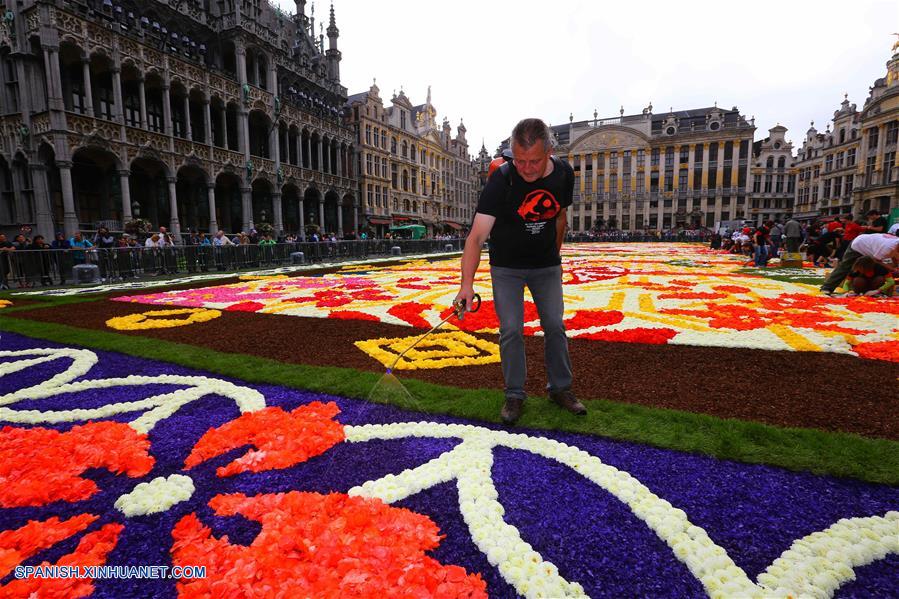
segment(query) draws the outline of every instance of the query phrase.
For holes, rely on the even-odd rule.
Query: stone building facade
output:
[[[796,217],[801,220],[813,220],[819,218],[851,213],[859,218],[873,208],[886,215],[899,208],[899,119],[899,41],[893,48],[893,56],[887,63],[887,75],[875,81],[861,111],[845,97],[839,109],[834,112],[832,132],[829,123],[824,133],[819,133],[812,124],[797,158]]]
[[[369,90],[349,96],[345,112],[348,124],[355,130],[361,203],[367,225],[373,234],[383,237],[393,225],[420,224],[426,226],[429,234],[451,233],[467,229],[473,215],[473,208],[479,191],[476,166],[470,157],[465,125],[460,122],[454,138],[447,118],[439,128],[436,121],[437,112],[431,101],[430,88],[425,104],[413,105],[403,90],[392,96],[389,106],[385,107],[377,84],[373,83]]]
[[[770,220],[778,220],[783,222],[792,215],[794,206],[796,170],[792,144],[785,139],[787,128],[778,124],[769,130],[769,136],[762,140],[754,142],[750,172],[752,184],[749,215],[748,219],[758,224]]]
[[[853,192],[857,177],[860,142],[860,115],[855,104],[850,104],[847,95],[834,114],[832,132],[828,123],[825,133],[818,133],[812,123],[797,157],[797,184],[795,198],[795,219],[803,221],[815,220],[820,217],[853,213]]]
[[[878,209],[883,215],[899,210],[899,40],[893,45],[891,58],[887,63],[887,73],[885,77],[876,80],[860,113],[860,137],[858,165],[852,199],[854,208],[857,213],[865,214],[869,209]]]
[[[596,111],[592,120],[575,122],[572,116],[569,124],[551,127],[556,137],[556,154],[568,160],[574,169],[576,178],[573,206],[568,209],[569,229],[575,233],[602,227],[629,231],[670,229],[675,227],[696,226],[714,227],[717,222],[747,217],[748,210],[750,154],[755,126],[734,107],[730,110],[714,107],[653,114],[651,104],[639,114],[625,115],[622,108],[620,117],[599,119]],[[507,139],[500,148],[508,147]]]
[[[247,230],[263,222],[289,234],[319,228],[338,233],[354,229],[359,220],[352,130],[343,124],[340,111],[347,97],[339,75],[338,31],[332,9],[327,29],[316,37],[314,15],[306,16],[305,0],[297,0],[295,15],[287,15],[263,0],[184,1],[88,0],[23,0],[0,25],[0,58],[3,62],[0,129],[0,231],[28,222],[47,237],[55,231],[93,230],[102,225],[120,231],[124,223],[137,216],[175,231]]]

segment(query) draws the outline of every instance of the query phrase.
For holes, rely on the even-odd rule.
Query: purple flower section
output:
[[[456,445],[454,440],[415,438],[354,444],[345,442],[295,468],[219,478],[214,471],[247,450],[235,450],[188,471],[198,489],[192,498],[162,514],[126,519],[112,507],[116,499],[142,481],[182,471],[183,460],[203,433],[240,415],[232,399],[210,396],[182,407],[175,415],[157,424],[150,434],[156,464],[151,474],[138,480],[96,469],[85,474],[102,489],[92,498],[75,504],[57,503],[44,507],[0,510],[0,530],[15,528],[30,520],[90,513],[102,516],[89,531],[113,521],[126,524],[108,563],[123,565],[170,565],[171,528],[183,516],[194,511],[216,536],[227,535],[231,543],[251,544],[260,526],[241,517],[215,517],[207,502],[218,493],[260,494],[292,491],[345,492],[356,485],[427,462]],[[629,472],[658,495],[685,511],[692,522],[706,530],[753,579],[797,539],[830,526],[841,518],[880,515],[899,508],[898,488],[736,463],[589,436],[521,430],[580,447],[610,465]],[[497,448],[493,473],[508,522],[567,578],[580,582],[591,596],[704,596],[703,588],[663,542],[613,496],[562,465],[527,452]],[[447,482],[397,504],[432,517],[446,536],[432,555],[442,562],[456,564],[483,575],[492,596],[514,596],[514,591],[473,544],[459,512],[455,484]],[[337,418],[343,425],[407,421],[459,422],[463,420],[404,411],[356,400],[267,385],[253,385],[266,396],[267,403],[289,409],[313,401],[335,401],[342,410]],[[100,359],[86,379],[121,377],[130,374],[186,374],[225,377],[109,352],[96,352]],[[837,596],[899,596],[895,556],[858,569],[857,580],[842,587]],[[170,388],[162,385],[151,388],[111,388],[30,403],[31,408],[58,409],[140,399]],[[174,580],[97,580],[95,597],[176,597]],[[0,378],[0,394],[38,383],[63,370],[66,361],[56,361]],[[8,333],[0,336],[0,350],[61,346]],[[28,560],[25,564],[52,563],[76,547],[78,535]],[[546,403],[534,403],[530,409],[556,409]],[[128,413],[115,419],[126,422],[137,416]],[[71,423],[54,426],[66,430]]]

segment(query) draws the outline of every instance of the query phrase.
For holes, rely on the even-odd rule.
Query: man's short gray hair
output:
[[[545,122],[537,118],[528,118],[520,121],[513,130],[510,140],[510,147],[517,146],[523,149],[533,147],[537,142],[542,142],[545,151],[550,151],[553,146],[553,136],[552,132]]]

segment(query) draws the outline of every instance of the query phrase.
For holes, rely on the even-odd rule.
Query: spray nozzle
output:
[[[466,310],[466,300],[461,298],[453,301],[453,308],[458,319],[463,321],[466,311],[475,312],[479,310],[481,303],[481,299],[478,294],[474,294],[472,304],[472,310]]]

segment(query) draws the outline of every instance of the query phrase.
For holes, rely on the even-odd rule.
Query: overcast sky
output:
[[[554,1],[508,0],[503,2],[394,0],[334,0],[342,54],[341,79],[351,94],[368,90],[375,76],[386,106],[401,86],[414,105],[424,102],[429,84],[439,121],[447,115],[454,129],[463,118],[471,150],[476,155],[483,139],[491,154],[520,118],[537,115],[554,125],[568,122],[570,112],[576,120],[592,119],[596,108],[600,118],[618,116],[622,104],[625,114],[639,113],[651,100],[654,113],[711,106],[738,107],[747,117],[756,116],[756,139],[766,138],[768,129],[779,123],[789,128],[787,136],[798,150],[812,119],[821,132],[847,93],[860,110],[875,79],[886,75],[886,66],[899,24],[899,3],[895,0],[754,0],[744,3],[685,1],[678,2],[558,0]],[[328,2],[316,2],[316,31],[322,17],[327,28]],[[293,0],[279,0],[285,10],[296,12]]]

